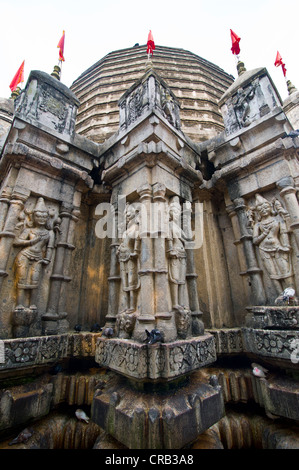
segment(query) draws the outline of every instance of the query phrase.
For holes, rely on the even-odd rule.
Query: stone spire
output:
[[[58,80],[60,81],[60,76],[61,68],[57,65],[55,65],[52,74],[51,72],[51,76],[52,76]]]
[[[287,80],[287,84],[288,94],[291,95],[293,93],[298,91],[296,87],[294,86],[290,80]]]

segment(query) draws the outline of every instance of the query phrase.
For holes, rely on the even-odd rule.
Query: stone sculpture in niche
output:
[[[124,293],[124,312],[127,314],[131,314],[136,311],[138,290],[140,286],[140,281],[138,273],[139,269],[140,236],[139,229],[139,206],[136,204],[127,204],[125,212],[126,222],[126,227],[121,238],[122,240],[117,250],[117,254],[120,265],[121,286]]]
[[[246,127],[251,124],[248,115],[250,110],[250,106],[249,102],[253,99],[255,92],[255,88],[251,85],[246,91],[242,88],[238,88],[237,95],[233,99],[232,103],[234,107],[237,117],[239,123],[241,127]]]
[[[180,129],[181,125],[179,113],[178,109],[178,105],[176,105],[168,90],[166,90],[161,87],[161,105],[166,118],[175,128]]]
[[[128,104],[128,125],[129,125],[135,122],[138,117],[142,114],[143,104],[144,90],[143,86],[139,86],[135,91],[130,98]]]
[[[190,330],[191,322],[190,312],[186,305],[187,301],[186,296],[186,252],[185,245],[187,238],[181,226],[181,207],[178,196],[175,196],[170,203],[169,208],[169,233],[166,242],[166,249],[168,258],[169,280],[172,304],[172,307],[175,312],[176,318],[176,324],[179,338],[185,338]]]
[[[258,247],[261,260],[263,265],[275,287],[278,295],[287,287],[294,285],[292,265],[290,255],[290,245],[287,227],[285,219],[288,212],[282,206],[280,202],[276,199],[272,203],[257,193],[255,207],[251,209],[251,215],[255,212],[256,217],[251,216],[251,223],[253,226],[253,243]]]
[[[17,226],[18,229],[21,225],[23,229],[18,237],[14,240],[14,247],[21,247],[21,250],[16,257],[15,262],[15,269],[17,292],[16,306],[13,317],[13,323],[15,327],[28,327],[33,322],[37,314],[36,297],[39,286],[42,271],[42,267],[50,263],[55,245],[55,231],[59,230],[59,225],[60,219],[55,218],[55,212],[47,210],[44,200],[41,196],[34,207],[33,211],[25,210],[21,217],[23,219]],[[25,335],[24,328],[20,328]]]

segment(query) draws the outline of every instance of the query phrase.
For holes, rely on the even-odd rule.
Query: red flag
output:
[[[238,55],[240,54],[240,50],[239,43],[241,39],[242,38],[238,37],[236,33],[235,33],[230,29],[231,34],[232,46],[231,50],[233,54]]]
[[[277,66],[277,67],[281,65],[282,67],[283,73],[285,77],[286,75],[286,70],[285,65],[282,60],[282,58],[279,52],[277,51],[276,59],[274,65]]]
[[[9,86],[12,92],[16,89],[19,83],[24,82],[24,62],[26,61],[23,61],[21,65],[15,75],[10,85]]]
[[[63,54],[64,54],[64,45],[65,35],[65,31],[63,31],[63,34],[57,46],[59,49],[59,61],[65,61]]]
[[[153,37],[151,30],[150,31],[148,36],[147,47],[147,54],[151,53],[153,56],[153,52],[155,49],[155,45]]]

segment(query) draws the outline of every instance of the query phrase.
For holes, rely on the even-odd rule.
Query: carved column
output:
[[[67,316],[65,301],[66,303],[66,297],[64,294],[64,290],[66,287],[66,283],[70,282],[72,278],[69,275],[69,267],[72,253],[75,248],[74,243],[75,229],[78,218],[80,214],[80,210],[76,207],[72,212],[70,217],[67,238],[66,242],[64,246],[65,250],[64,254],[63,273],[64,275],[62,280],[63,282],[61,286],[60,297],[58,306],[58,310],[60,318],[61,318],[59,331],[62,333],[69,327],[68,322],[65,320]]]
[[[241,237],[239,223],[238,225],[238,220],[234,204],[231,204],[225,208],[231,220],[232,227],[235,240],[234,245],[236,246],[238,259],[240,268],[240,275],[242,278],[244,288],[246,293],[248,294],[248,283],[246,282],[247,274],[247,270],[246,261],[244,258],[244,254]]]
[[[134,329],[133,338],[140,341],[144,340],[145,333],[145,329],[149,330],[155,328],[155,318],[154,313],[155,309],[154,296],[153,263],[153,240],[151,239],[150,226],[150,216],[152,196],[152,189],[150,185],[146,184],[136,191],[140,197],[140,203],[142,204],[143,208],[140,227],[141,247],[140,258],[140,269],[139,273],[140,279],[140,313],[136,321],[136,324]]]
[[[299,248],[299,208],[298,201],[296,195],[297,190],[294,186],[294,180],[290,177],[284,177],[277,182],[277,186],[280,191],[281,198],[282,197],[291,220],[290,228],[294,234],[298,250]]]
[[[246,207],[243,198],[238,198],[233,201],[237,215],[239,223],[241,236],[240,239],[243,245],[246,260],[247,268],[247,273],[250,277],[251,289],[251,297],[253,305],[262,305],[266,304],[266,298],[261,275],[262,270],[258,267],[255,253],[253,244],[252,243],[252,235],[248,231],[247,227],[248,223],[248,220],[246,212]]]
[[[7,202],[1,201],[5,204],[4,209],[6,212],[6,219],[3,225],[3,229],[0,233],[0,289],[3,281],[3,277],[7,276],[6,269],[9,255],[12,244],[15,237],[15,229],[20,213],[24,206],[24,204],[28,198],[30,193],[25,191],[26,190],[22,191],[15,189],[12,194],[9,207]]]
[[[110,274],[108,280],[109,284],[108,307],[108,312],[106,316],[106,320],[105,327],[114,327],[116,321],[116,317],[118,313],[119,303],[120,283],[121,281],[119,269],[119,262],[117,258],[117,251],[120,244],[118,238],[118,207],[114,206],[115,227],[114,225],[112,242],[110,246],[111,253],[110,256]]]
[[[195,273],[194,252],[193,247],[192,249],[192,242],[189,249],[186,249],[187,261],[186,259],[187,265],[186,278],[188,290],[189,306],[191,311],[192,327],[192,335],[197,336],[204,334],[204,325],[202,319],[203,314],[200,309],[199,304],[197,288],[197,279],[198,275]],[[190,241],[192,238],[191,220],[192,210],[191,203],[185,203],[183,216],[184,220],[183,227],[185,231],[187,237]],[[195,204],[199,202],[196,200]]]
[[[154,280],[155,286],[155,306],[156,328],[164,332],[164,340],[171,341],[176,339],[177,333],[175,323],[175,318],[171,308],[169,292],[168,269],[167,264],[165,243],[167,226],[166,200],[165,196],[166,188],[164,184],[156,183],[153,187],[153,200],[154,204],[153,215],[155,219],[155,227],[156,231],[153,235],[154,251],[154,268],[155,276]]]
[[[64,275],[64,267],[66,250],[70,248],[73,249],[73,245],[68,244],[68,238],[70,226],[73,217],[72,212],[72,208],[63,204],[59,216],[61,220],[60,229],[61,230],[59,240],[57,244],[56,252],[51,279],[51,283],[48,302],[47,313],[42,316],[44,330],[45,334],[57,334],[59,325],[58,321],[66,317],[66,313],[59,313],[59,304],[62,282],[67,281],[71,280]]]

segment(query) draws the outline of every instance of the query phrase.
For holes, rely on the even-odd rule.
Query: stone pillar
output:
[[[30,193],[24,190],[20,191],[21,190],[15,188],[11,196],[9,208],[7,197],[5,203],[2,199],[2,204],[4,204],[4,210],[6,213],[5,223],[4,221],[4,216],[2,220],[2,225],[3,229],[0,233],[0,289],[2,285],[3,278],[7,276],[6,269],[9,255],[12,244],[15,237],[15,230],[18,218]]]
[[[155,219],[155,225],[156,233],[153,233],[154,255],[154,266],[155,302],[155,306],[156,328],[164,333],[164,340],[168,342],[176,339],[177,333],[174,314],[171,310],[168,275],[168,268],[167,263],[165,242],[167,233],[168,223],[166,209],[166,200],[165,196],[166,188],[164,184],[156,183],[153,187],[153,201],[154,205],[153,216]]]
[[[141,247],[140,258],[140,268],[139,273],[140,279],[140,313],[137,319],[133,334],[133,339],[140,341],[143,341],[145,336],[145,329],[151,331],[151,329],[155,328],[155,318],[154,314],[155,308],[154,290],[153,269],[153,242],[150,231],[150,217],[152,197],[152,189],[150,185],[146,184],[137,190],[140,197],[140,202],[142,205],[142,212],[140,228]]]
[[[294,186],[294,182],[292,177],[285,177],[281,179],[276,183],[279,190],[280,190],[280,194],[284,202],[286,208],[289,214],[291,221],[290,228],[294,234],[298,250],[299,248],[299,207],[297,198],[296,194],[297,190]]]
[[[202,319],[203,314],[200,309],[199,304],[197,288],[197,279],[198,275],[195,273],[194,252],[191,246],[190,249],[186,249],[186,253],[187,257],[186,262],[187,263],[186,270],[186,277],[188,292],[189,301],[189,305],[191,313],[192,325],[192,336],[198,336],[204,334],[204,325]],[[186,202],[184,206],[183,219],[184,217],[183,228],[188,239],[191,240],[192,238],[191,220],[192,210],[191,203]],[[195,204],[198,202],[197,200]]]
[[[78,218],[80,214],[80,210],[78,208],[74,208],[70,216],[68,232],[66,241],[64,246],[65,250],[64,254],[63,271],[63,277],[61,286],[59,302],[58,306],[59,318],[60,316],[58,332],[63,333],[68,330],[69,324],[66,319],[67,315],[66,308],[66,296],[64,295],[64,291],[66,288],[66,283],[70,282],[72,279],[69,275],[69,268],[71,260],[71,256],[74,249],[75,250],[74,240],[76,223],[78,222]]]
[[[119,269],[119,262],[117,258],[117,251],[120,244],[118,238],[118,207],[114,205],[114,216],[115,226],[114,226],[112,242],[110,246],[111,253],[110,254],[110,274],[108,280],[109,284],[108,307],[108,312],[106,316],[106,320],[105,327],[110,327],[114,328],[116,321],[116,317],[118,313],[119,303],[119,299],[120,287],[121,279]]]
[[[251,300],[254,305],[266,305],[266,297],[263,285],[261,273],[261,269],[258,267],[251,234],[250,235],[247,228],[248,222],[246,211],[246,207],[243,198],[238,198],[233,201],[235,206],[235,210],[238,218],[241,236],[240,239],[243,245],[244,251],[247,267],[247,273],[250,277],[251,289]]]
[[[242,277],[243,285],[245,291],[249,296],[248,287],[248,282],[246,282],[247,276],[247,271],[246,260],[244,257],[244,253],[242,245],[240,230],[234,204],[231,204],[226,207],[226,210],[230,218],[232,226],[234,237],[235,238],[234,245],[236,246],[238,259],[240,268],[240,276]]]
[[[64,276],[64,270],[65,256],[67,248],[71,248],[68,242],[68,237],[72,216],[72,208],[63,204],[62,205],[62,209],[59,215],[61,220],[60,229],[60,236],[57,245],[56,252],[51,279],[51,283],[48,302],[47,312],[42,316],[44,333],[49,335],[58,333],[58,328],[59,326],[58,321],[66,317],[65,313],[59,314],[59,302],[62,282],[71,280]]]

